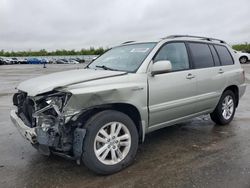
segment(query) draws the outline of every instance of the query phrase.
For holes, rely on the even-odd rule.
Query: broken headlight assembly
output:
[[[49,95],[43,96],[44,97],[38,99],[36,102],[38,108],[36,112],[35,111],[34,116],[39,116],[39,114],[44,113],[47,115],[56,115],[54,116],[60,117],[63,111],[64,106],[66,105],[71,95],[70,93],[64,93],[60,92],[58,93],[54,93]]]
[[[65,93],[59,92],[61,93],[55,93],[47,95],[39,96],[39,97],[36,101],[36,110],[33,114],[33,118],[35,118],[37,127],[38,129],[39,127],[45,132],[52,128],[58,127],[59,123],[64,124],[63,109],[69,99],[71,95],[70,93]]]
[[[61,113],[64,103],[64,98],[66,97],[62,96],[53,96],[55,97],[50,97],[45,100],[45,101],[49,106],[54,108],[54,109],[58,115]]]
[[[47,147],[53,147],[57,149],[55,150],[60,150],[67,151],[71,149],[71,144],[67,144],[72,142],[70,141],[72,140],[68,139],[68,136],[65,131],[66,128],[64,127],[65,123],[65,118],[63,114],[63,110],[67,103],[71,95],[70,93],[66,93],[58,92],[59,93],[47,94],[49,95],[38,96],[38,98],[36,98],[36,106],[37,110],[34,112],[33,116],[36,120],[36,125],[37,142],[41,145],[43,145]]]

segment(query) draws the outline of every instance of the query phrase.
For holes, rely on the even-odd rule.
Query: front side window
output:
[[[153,42],[149,43],[145,43],[131,44],[116,47],[108,51],[102,55],[89,65],[88,68],[95,69],[101,69],[119,71],[132,72],[136,72],[136,71],[140,66],[144,60],[148,55],[154,47],[157,44]]]
[[[229,51],[228,50],[225,46],[218,45],[214,45],[216,50],[217,50],[218,54],[220,58],[222,66],[223,65],[233,65],[234,63],[234,62],[231,56]]]
[[[187,52],[185,44],[182,42],[172,42],[174,43],[169,43],[163,46],[155,57],[154,60],[154,62],[162,60],[168,60],[171,62],[173,71],[184,70],[189,69],[189,61]]]
[[[214,65],[213,58],[210,50],[208,45],[203,43],[189,43],[189,46],[191,53],[194,66],[194,68],[200,69],[198,68],[204,68],[213,67]]]

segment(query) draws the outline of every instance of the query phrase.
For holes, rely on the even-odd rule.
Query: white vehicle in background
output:
[[[247,63],[250,59],[250,53],[249,53],[238,51],[239,56],[239,60],[241,64],[243,64]]]

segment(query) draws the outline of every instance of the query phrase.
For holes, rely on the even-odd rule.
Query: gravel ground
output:
[[[41,155],[26,141],[21,137],[16,129],[10,122],[9,113],[12,106],[11,98],[17,84],[22,81],[36,76],[69,69],[82,68],[84,65],[48,65],[48,68],[43,69],[41,65],[12,65],[10,66],[0,66],[0,77],[1,81],[0,92],[0,187],[81,187],[154,187],[212,187],[228,188],[241,187],[250,187],[250,91],[249,87],[250,79],[250,65],[243,65],[246,72],[248,87],[246,92],[241,101],[236,113],[234,121],[228,126],[222,127],[216,127],[208,116],[202,116],[178,125],[162,129],[148,135],[144,143],[140,145],[136,160],[133,165],[116,174],[108,176],[98,176],[87,169],[84,165],[78,166],[75,162],[66,160],[57,156],[45,157]]]

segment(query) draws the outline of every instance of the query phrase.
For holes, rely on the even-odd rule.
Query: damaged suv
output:
[[[244,72],[239,63],[236,55],[231,48],[223,41],[211,38],[192,36],[178,35],[176,36],[169,36],[157,41],[141,42],[127,42],[111,49],[96,59],[83,69],[55,73],[39,77],[23,82],[17,87],[18,91],[13,97],[13,103],[18,109],[11,111],[11,119],[22,135],[36,148],[44,155],[55,154],[76,160],[79,164],[82,160],[87,167],[99,174],[109,174],[117,172],[132,163],[135,157],[139,143],[143,142],[146,134],[155,130],[178,123],[203,114],[210,114],[212,120],[219,125],[225,125],[231,122],[239,102],[240,97],[244,94],[246,86]]]

